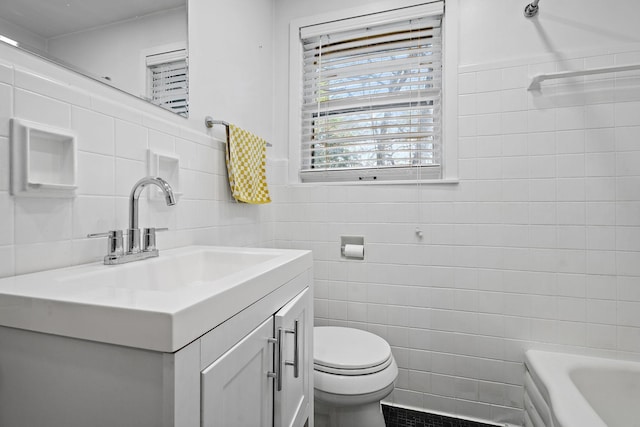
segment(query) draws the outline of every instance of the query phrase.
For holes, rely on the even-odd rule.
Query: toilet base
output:
[[[314,412],[314,417],[315,427],[385,427],[385,423],[380,403],[379,401],[353,406],[339,406],[327,405],[316,400]]]
[[[385,423],[380,402],[390,394],[394,388],[394,382],[383,389],[375,392],[361,395],[338,395],[314,389],[314,417],[315,427],[385,427]]]

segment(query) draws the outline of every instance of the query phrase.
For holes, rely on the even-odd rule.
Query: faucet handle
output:
[[[156,232],[166,231],[169,229],[165,227],[161,228],[155,228],[151,227],[149,228],[144,228],[143,233],[142,250],[145,252],[150,252],[156,250]]]
[[[88,234],[87,237],[89,238],[108,237],[107,246],[107,256],[118,256],[122,255],[123,251],[123,234],[122,230],[112,230],[107,232],[97,233]]]

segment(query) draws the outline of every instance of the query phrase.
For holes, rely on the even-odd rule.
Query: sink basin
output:
[[[85,284],[90,281],[93,289],[102,288],[106,290],[118,289],[137,292],[147,290],[155,292],[178,292],[187,287],[199,286],[210,282],[219,280],[227,276],[267,262],[279,256],[281,252],[266,253],[261,251],[242,249],[233,250],[218,248],[201,249],[174,253],[163,252],[164,257],[152,259],[148,261],[125,264],[116,269],[110,266],[105,269],[72,275],[59,279],[65,286],[86,288]]]
[[[160,257],[118,266],[107,266],[97,263],[0,279],[0,325],[164,352],[174,352],[284,284],[311,268],[311,255],[309,251],[199,246],[162,251]]]

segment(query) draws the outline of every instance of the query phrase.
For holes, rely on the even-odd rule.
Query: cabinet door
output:
[[[281,358],[275,357],[275,363],[280,363],[281,385],[276,380],[274,407],[274,427],[302,427],[310,415],[311,406],[310,402],[312,390],[310,386],[311,362],[313,360],[311,343],[312,325],[311,292],[307,288],[275,314],[275,334],[281,338]]]
[[[201,373],[202,427],[271,427],[273,420],[273,380],[266,375],[272,370],[273,358],[273,345],[268,341],[272,337],[274,325],[273,318],[269,318],[208,367]]]

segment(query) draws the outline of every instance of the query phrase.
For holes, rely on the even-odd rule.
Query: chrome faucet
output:
[[[133,186],[129,199],[129,221],[127,254],[140,253],[140,230],[138,226],[138,202],[140,194],[147,185],[153,184],[159,187],[163,192],[167,206],[171,206],[175,205],[175,198],[171,186],[163,179],[159,177],[152,177],[148,176],[141,179]],[[151,229],[145,228],[146,240],[149,233],[153,233],[153,242],[155,247],[155,229]],[[144,250],[148,249],[145,245]]]
[[[166,204],[171,207],[177,203],[171,187],[165,180],[159,177],[153,177],[149,176],[141,179],[134,185],[131,191],[129,199],[129,227],[127,231],[127,245],[126,252],[123,248],[123,232],[120,230],[114,230],[104,233],[89,234],[87,237],[108,237],[108,249],[107,254],[104,258],[104,264],[112,265],[119,264],[155,257],[159,255],[155,242],[155,237],[156,231],[163,231],[167,229],[147,228],[143,229],[142,249],[141,246],[141,232],[138,225],[138,200],[143,189],[147,186],[151,184],[158,186],[164,194]]]

